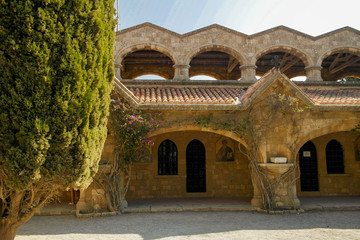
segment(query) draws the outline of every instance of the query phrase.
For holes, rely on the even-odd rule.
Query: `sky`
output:
[[[313,36],[316,36],[347,26],[360,30],[360,17],[359,13],[360,5],[360,0],[119,0],[119,30],[128,28],[145,22],[149,22],[181,34],[187,33],[212,24],[217,24],[249,35],[259,32],[281,25],[283,25]]]

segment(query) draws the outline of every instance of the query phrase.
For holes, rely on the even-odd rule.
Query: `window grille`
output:
[[[177,175],[178,173],[178,153],[177,148],[175,143],[170,140],[167,139],[161,143],[158,149],[158,175]]]
[[[326,155],[327,173],[330,174],[343,174],[344,172],[344,166],[343,149],[340,143],[337,141],[333,139],[327,144],[326,149]]]

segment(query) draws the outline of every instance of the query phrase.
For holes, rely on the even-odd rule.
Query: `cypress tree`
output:
[[[0,0],[0,178],[0,236],[4,239],[13,239],[19,226],[29,220],[37,209],[41,207],[61,189],[71,186],[78,189],[87,187],[96,173],[107,131],[106,127],[112,82],[114,74],[113,63],[114,21],[114,0]]]

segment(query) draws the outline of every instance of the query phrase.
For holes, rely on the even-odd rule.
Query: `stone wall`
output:
[[[339,133],[328,134],[311,140],[315,146],[317,151],[318,168],[319,186],[319,192],[300,192],[300,182],[297,184],[299,196],[317,195],[322,196],[333,196],[356,195],[360,195],[360,162],[356,158],[356,141],[359,137],[359,133],[355,132],[337,132]],[[345,174],[327,174],[326,157],[326,151],[325,153],[326,145],[333,139],[337,140],[342,146],[344,153],[344,158]]]
[[[148,198],[171,197],[189,197],[198,196],[217,197],[252,196],[253,192],[247,157],[239,152],[238,146],[236,142],[230,139],[217,134],[192,131],[182,131],[180,132],[174,132],[166,134],[162,134],[152,138],[156,142],[151,151],[152,161],[147,163],[140,162],[133,164],[131,182],[127,198]],[[186,193],[186,148],[188,143],[196,138],[204,144],[206,152],[206,192],[202,193]],[[164,176],[158,175],[158,148],[162,141],[168,139],[172,141],[176,144],[178,151],[178,175]],[[232,162],[216,162],[216,149],[217,143],[225,138],[233,147],[236,159]]]

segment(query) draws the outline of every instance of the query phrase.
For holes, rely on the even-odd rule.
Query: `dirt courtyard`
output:
[[[190,212],[168,213],[132,213],[109,217],[79,219],[74,216],[35,216],[18,230],[15,240],[68,240],[73,239],[82,240],[105,239],[139,240],[166,239],[234,239],[293,239],[309,240],[320,239],[342,239],[352,240],[360,239],[360,211],[336,211],[334,212],[310,212],[298,214],[270,215],[254,212]]]

